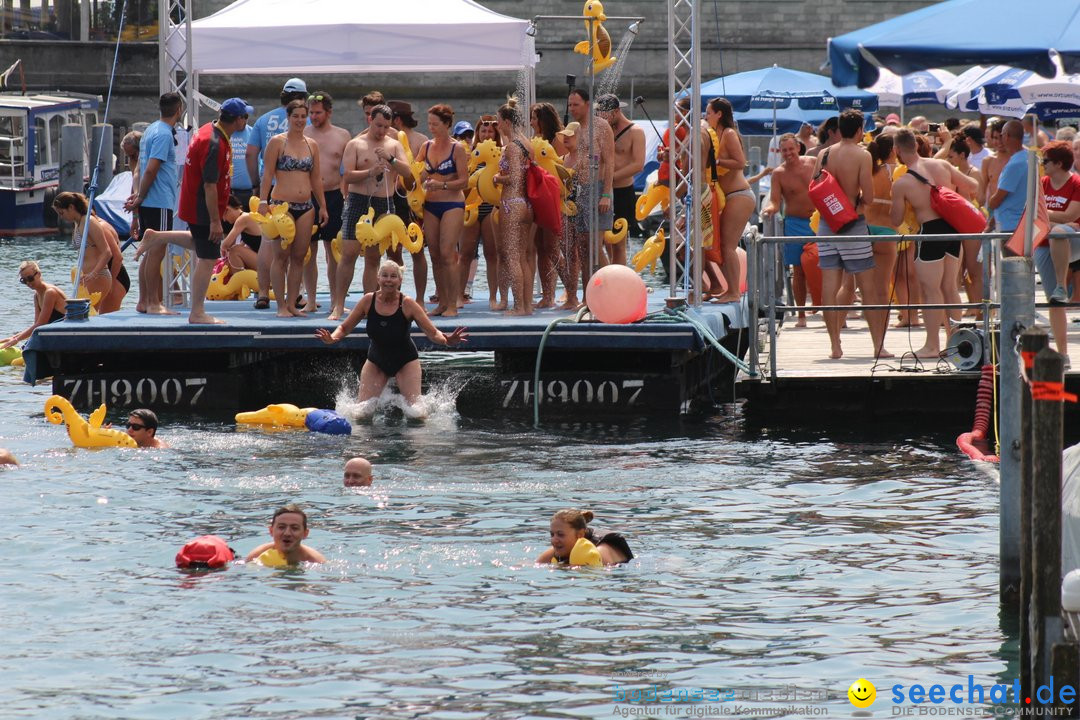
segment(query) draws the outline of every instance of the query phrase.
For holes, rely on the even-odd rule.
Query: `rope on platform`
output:
[[[540,424],[539,416],[540,394],[540,370],[543,351],[549,336],[556,326],[563,323],[579,323],[588,311],[587,306],[583,306],[572,316],[557,318],[549,323],[543,334],[538,348],[534,372],[534,403],[534,427],[538,428]]]
[[[97,190],[98,172],[104,147],[104,142],[99,142],[97,155],[92,168],[90,184],[88,188],[88,204],[87,215],[84,223],[80,240],[79,256],[74,281],[74,289],[71,297],[78,297],[78,288],[81,281],[81,274],[86,248],[90,218],[93,208],[93,204]],[[126,17],[127,0],[123,0],[117,33],[117,37],[107,93],[105,109],[103,114],[102,125],[108,122],[112,93],[114,86],[120,44]]]

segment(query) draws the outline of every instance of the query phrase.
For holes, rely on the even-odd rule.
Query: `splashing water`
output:
[[[615,64],[602,74],[601,78],[596,87],[596,96],[608,93],[617,93],[618,86],[628,55],[629,48],[637,34],[626,30],[615,51]]]
[[[355,389],[342,385],[335,398],[335,411],[354,422],[361,422],[371,420],[381,411],[387,417],[400,414],[409,420],[447,421],[456,417],[456,398],[461,389],[462,383],[443,382],[429,386],[428,393],[422,395],[414,405],[410,405],[400,393],[396,391],[396,381],[391,379],[378,397],[361,402],[357,398]]]

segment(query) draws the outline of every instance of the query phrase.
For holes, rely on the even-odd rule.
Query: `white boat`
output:
[[[59,185],[61,132],[65,124],[80,124],[85,132],[83,169],[90,167],[85,156],[90,146],[91,128],[98,122],[99,96],[65,92],[36,94],[18,94],[0,93],[0,236],[52,234],[56,232],[57,218],[51,206]]]

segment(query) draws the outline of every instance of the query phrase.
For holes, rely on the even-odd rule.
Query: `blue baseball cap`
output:
[[[459,121],[454,125],[452,135],[455,137],[462,135],[469,132],[474,132],[473,126],[467,121]]]
[[[251,116],[254,112],[254,108],[241,99],[236,97],[225,100],[220,107],[220,113],[229,115],[234,117],[238,117],[246,115]]]

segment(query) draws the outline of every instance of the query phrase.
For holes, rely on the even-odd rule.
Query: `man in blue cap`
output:
[[[306,100],[308,93],[305,81],[299,78],[291,78],[284,84],[280,97],[280,106],[260,116],[255,122],[250,134],[245,157],[249,175],[254,187],[258,187],[261,178],[263,154],[270,139],[275,135],[286,132],[288,128],[288,118],[284,107],[294,100]],[[268,293],[270,285],[270,268],[273,257],[271,243],[263,242],[260,247],[257,264],[257,274],[260,293]],[[268,295],[260,294],[255,303],[256,309],[269,309]]]
[[[220,245],[224,237],[222,219],[231,191],[230,173],[232,160],[230,136],[245,127],[253,108],[240,98],[230,98],[221,104],[217,121],[203,125],[193,137],[189,147],[181,185],[179,215],[188,225],[195,247],[197,259],[191,282],[191,310],[188,322],[195,324],[220,324],[224,322],[205,313],[204,304],[214,264],[221,254]]]

